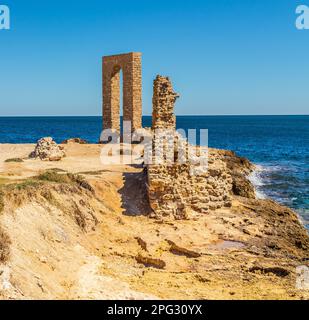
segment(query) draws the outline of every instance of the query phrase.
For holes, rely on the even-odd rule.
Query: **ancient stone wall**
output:
[[[133,52],[134,53],[123,54],[103,57],[103,129],[112,129],[120,132],[120,69],[123,73],[123,121],[132,121],[132,130],[134,130],[142,127],[142,90],[141,67],[141,53]]]
[[[150,205],[154,212],[154,217],[161,219],[166,218],[185,219],[196,216],[199,213],[207,213],[208,211],[231,206],[231,202],[232,178],[225,164],[215,152],[210,154],[208,170],[196,175],[191,173],[194,165],[189,163],[183,164],[176,163],[172,165],[158,165],[152,164],[147,166],[148,182],[148,192]]]
[[[207,156],[206,151],[192,146],[175,131],[175,125],[174,105],[177,96],[174,92],[171,84],[168,78],[157,76],[154,82],[153,105],[153,130],[167,129],[173,132],[173,137],[172,148],[170,143],[166,149],[173,152],[173,161],[168,161],[163,157],[164,163],[157,163],[154,155],[157,143],[162,144],[162,138],[153,132],[153,144],[152,148],[153,163],[146,166],[147,176],[147,186],[150,205],[153,210],[153,216],[160,219],[186,219],[196,215],[206,213],[210,210],[214,210],[222,207],[231,205],[231,201],[232,179],[230,175],[225,162],[214,152],[210,152],[208,159],[208,167],[202,166],[200,161]],[[184,156],[187,161],[182,161]]]

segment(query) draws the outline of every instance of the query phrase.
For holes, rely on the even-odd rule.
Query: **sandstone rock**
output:
[[[235,195],[238,195],[243,197],[255,199],[255,191],[254,187],[250,181],[242,174],[241,174],[234,172],[233,175],[233,186],[232,190]]]
[[[77,143],[78,144],[88,144],[88,141],[80,138],[69,138],[71,139],[67,139],[61,142],[61,144]]]
[[[232,190],[233,194],[247,198],[254,199],[256,198],[255,189],[252,183],[248,179],[248,175],[254,170],[254,166],[248,159],[241,157],[237,156],[234,152],[227,150],[216,150],[211,153],[217,152],[216,158],[226,163],[227,169],[228,169],[233,186]]]
[[[145,256],[139,255],[135,257],[137,262],[142,264],[147,267],[151,267],[160,269],[164,269],[166,265],[165,261],[164,261],[160,259],[154,258],[149,256]]]
[[[65,158],[65,153],[62,147],[56,144],[56,142],[50,137],[44,137],[46,138],[42,138],[38,141],[34,151],[28,156],[31,158],[38,158],[44,161],[60,161],[64,156]]]
[[[170,252],[174,254],[181,255],[183,255],[189,258],[196,258],[201,257],[201,254],[198,252],[191,250],[185,248],[178,245],[172,241],[170,240],[166,240],[167,242],[170,246]]]
[[[135,237],[135,238],[140,246],[143,250],[148,251],[147,247],[147,243],[141,238],[139,237]]]

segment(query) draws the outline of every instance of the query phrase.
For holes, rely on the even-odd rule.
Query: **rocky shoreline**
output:
[[[231,205],[213,209],[178,220],[152,218],[145,187],[145,172],[141,166],[118,165],[102,166],[99,160],[101,146],[73,143],[63,145],[66,156],[56,163],[28,157],[35,145],[1,145],[1,180],[0,249],[2,256],[0,282],[0,296],[4,299],[44,298],[49,299],[100,299],[113,298],[136,299],[140,298],[185,299],[308,299],[308,291],[296,288],[297,266],[308,266],[309,238],[295,212],[269,199],[256,199],[253,184],[246,178],[254,168],[254,164],[230,151],[211,149],[210,153],[225,163],[225,167],[231,177]],[[21,158],[21,162],[5,162],[13,158]]]

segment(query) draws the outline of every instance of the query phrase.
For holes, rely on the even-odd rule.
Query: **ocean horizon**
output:
[[[237,115],[207,116],[199,115],[191,116],[182,115],[177,117],[177,129],[198,129],[208,129],[209,147],[231,150],[253,162],[258,168],[250,178],[254,184],[260,197],[269,197],[297,211],[307,229],[309,229],[309,115]],[[0,118],[0,143],[34,143],[42,137],[51,136],[58,143],[68,138],[77,137],[85,139],[90,143],[98,143],[102,127],[102,116],[6,116]],[[143,127],[151,127],[151,116],[143,116]]]

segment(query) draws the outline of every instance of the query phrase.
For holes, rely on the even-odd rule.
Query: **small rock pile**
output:
[[[50,137],[44,137],[46,138],[41,138],[37,143],[34,151],[30,154],[29,158],[39,158],[40,160],[47,161],[60,161],[64,156],[65,158],[65,151],[64,151],[62,146],[57,145],[57,143]]]

